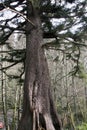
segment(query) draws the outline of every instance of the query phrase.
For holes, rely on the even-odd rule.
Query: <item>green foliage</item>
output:
[[[87,123],[82,123],[81,125],[76,128],[79,130],[87,130]]]
[[[87,79],[87,74],[83,65],[84,64],[80,64],[79,67],[78,75],[79,73],[79,78]]]

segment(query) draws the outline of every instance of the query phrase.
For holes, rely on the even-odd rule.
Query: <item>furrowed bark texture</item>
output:
[[[27,4],[28,12],[28,18],[32,21],[35,26],[34,28],[28,21],[26,28],[27,29],[26,40],[26,59],[25,76],[24,93],[23,110],[22,117],[19,124],[18,130],[61,130],[61,124],[58,118],[57,114],[53,101],[50,88],[50,81],[48,67],[44,52],[43,48],[42,47],[43,38],[42,36],[41,23],[38,11],[33,8],[31,3],[28,0]]]

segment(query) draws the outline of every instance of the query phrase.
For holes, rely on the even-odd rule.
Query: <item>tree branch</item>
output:
[[[32,21],[25,17],[24,14],[23,14],[16,10],[10,7],[7,7],[3,2],[3,5],[4,9],[0,11],[1,12],[7,9],[7,10],[11,10],[10,11],[15,13],[21,16],[33,26],[35,27],[34,23],[32,23]]]

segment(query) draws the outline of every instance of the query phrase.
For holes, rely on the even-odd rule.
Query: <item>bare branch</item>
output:
[[[33,26],[35,27],[34,23],[30,20],[24,16],[25,15],[16,10],[10,7],[7,7],[7,6],[3,4],[4,7],[6,7],[2,10],[0,12],[7,10],[6,9],[11,11],[21,16],[26,20]]]

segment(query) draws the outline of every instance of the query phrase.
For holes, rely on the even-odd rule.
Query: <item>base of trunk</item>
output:
[[[37,104],[39,102],[38,106],[36,105],[38,107],[33,107],[35,108],[31,110],[30,107],[25,105],[25,107],[27,107],[26,112],[24,109],[23,113],[19,126],[18,130],[62,130],[61,128],[61,124],[56,111],[55,108],[54,104],[53,103],[52,96],[51,98],[49,93],[48,98],[49,96],[49,111],[47,111],[48,109],[46,105],[46,101],[44,105],[43,103],[44,103],[43,101],[41,102],[37,100],[36,99]],[[43,105],[45,106],[44,109],[41,109]],[[29,104],[28,101],[27,103]],[[40,109],[39,107],[40,105]]]

